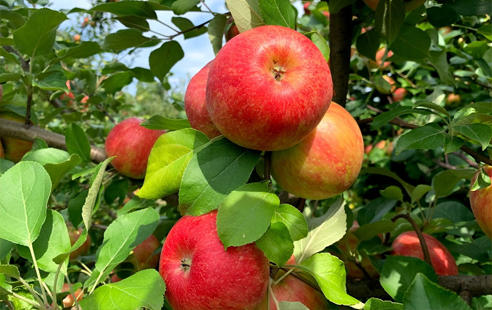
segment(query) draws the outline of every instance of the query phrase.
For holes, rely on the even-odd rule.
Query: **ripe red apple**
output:
[[[434,237],[425,233],[423,233],[429,252],[432,264],[435,270],[438,275],[458,275],[458,268],[454,258],[446,247]],[[417,235],[415,231],[407,231],[396,237],[392,244],[392,248],[391,255],[398,255],[416,257],[423,260],[424,258],[423,252]]]
[[[481,190],[470,191],[469,195],[470,197],[470,204],[474,215],[479,225],[488,237],[492,240],[492,185],[488,186],[488,187],[480,189]],[[483,168],[489,177],[492,178],[492,166],[487,165]],[[472,179],[472,184],[476,181],[480,172],[477,172]]]
[[[285,149],[299,142],[314,130],[323,117],[330,104],[333,92],[330,68],[320,51],[308,38],[296,31],[285,27],[269,25],[255,28],[241,33],[222,47],[210,68],[206,91],[207,107],[212,120],[221,133],[234,143],[247,148],[272,151]]]
[[[286,150],[272,152],[271,165],[272,176],[281,188],[299,197],[318,200],[333,197],[348,189],[356,179],[362,166],[364,151],[363,137],[356,121],[345,109],[333,101],[328,111],[316,129],[309,134],[302,142]]]
[[[71,294],[67,295],[62,301],[64,309],[65,308],[69,308],[73,306],[75,302],[74,295],[75,295],[76,300],[78,301],[82,300],[84,294],[82,290],[83,289],[78,288],[80,289],[75,290],[74,294]],[[64,283],[62,288],[61,292],[66,292],[70,291],[70,286],[68,283]]]
[[[226,42],[230,41],[232,38],[236,36],[240,33],[238,28],[234,21],[234,19],[231,15],[227,21],[226,23],[225,32],[225,36]]]
[[[0,140],[3,145],[4,158],[11,161],[15,163],[19,162],[25,154],[31,150],[33,143],[29,141],[26,141],[9,137],[0,137]],[[12,112],[0,112],[0,118],[13,121],[24,123],[25,119],[24,117]]]
[[[89,251],[91,244],[91,239],[90,235],[87,235],[87,239],[86,240],[79,248],[74,251],[70,253],[69,260],[73,260],[79,257],[80,256],[85,255]],[[69,225],[68,226],[68,231],[71,244],[71,245],[75,244],[83,230],[81,227],[77,231],[73,226]]]
[[[425,4],[425,0],[405,0],[405,8],[406,12],[409,12],[417,8],[423,4],[424,2]],[[363,0],[366,4],[369,7],[373,10],[375,11],[380,1],[381,0]]]
[[[393,102],[397,102],[402,101],[405,97],[407,93],[406,89],[399,87],[401,88],[397,88],[392,94],[392,96]]]
[[[210,61],[206,66],[201,69],[198,73],[193,76],[188,85],[185,94],[184,101],[185,111],[192,128],[203,132],[211,139],[221,134],[212,121],[207,109],[206,98],[206,88],[209,71],[213,61]]]
[[[134,258],[133,262],[137,271],[145,269],[154,268],[156,267],[159,261],[159,253],[154,253],[161,245],[160,241],[153,235],[151,235],[141,243],[134,248],[133,253]]]
[[[226,251],[218,236],[216,225],[217,211],[213,211],[200,216],[184,216],[174,225],[165,240],[161,254],[159,271],[166,284],[166,298],[174,310],[186,310],[190,309],[199,310],[206,309],[213,310],[256,309],[260,304],[266,292],[269,279],[269,262],[263,252],[253,243],[238,247],[228,247]]]
[[[152,148],[156,141],[166,131],[162,130],[151,130],[139,125],[145,120],[136,117],[132,117],[122,121],[113,128],[109,133],[106,140],[105,145],[106,152],[108,157],[116,156],[111,163],[116,170],[121,174],[136,179],[143,179],[145,175],[149,155]]]
[[[304,12],[305,10],[305,15],[309,15],[311,14],[311,10],[309,8],[311,4],[311,2],[306,2],[303,4]]]

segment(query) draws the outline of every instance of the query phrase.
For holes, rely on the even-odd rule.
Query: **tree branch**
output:
[[[65,140],[65,136],[34,126],[27,126],[22,123],[4,119],[0,119],[0,136],[9,137],[32,142],[37,138],[44,140],[48,145],[48,146],[64,150],[67,150]],[[105,150],[96,146],[91,146],[91,151],[90,155],[93,162],[98,163],[104,161],[106,158]]]

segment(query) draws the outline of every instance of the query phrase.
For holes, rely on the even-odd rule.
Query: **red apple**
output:
[[[62,302],[64,308],[69,308],[73,306],[75,302],[74,295],[75,295],[76,300],[78,301],[82,300],[84,294],[82,290],[83,289],[78,288],[74,293],[74,294],[70,294],[65,297]],[[64,283],[62,288],[61,292],[66,292],[70,291],[70,286],[68,283]]]
[[[481,190],[470,191],[469,195],[470,197],[470,204],[474,215],[479,225],[488,237],[492,240],[492,185],[488,186],[488,187],[480,189]],[[483,168],[487,175],[492,179],[492,166],[487,165]],[[477,172],[472,180],[472,184],[476,181],[480,172]]]
[[[149,155],[152,148],[156,141],[166,131],[162,130],[151,130],[139,125],[145,120],[136,117],[132,117],[125,120],[116,125],[109,133],[106,140],[105,145],[106,152],[108,157],[116,156],[111,163],[116,170],[121,174],[134,179],[143,179],[145,175]]]
[[[314,130],[323,117],[330,104],[333,92],[330,68],[320,51],[308,38],[296,31],[285,27],[269,25],[255,28],[241,33],[222,48],[217,55],[210,69],[206,90],[207,106],[212,120],[221,133],[232,142],[247,148],[272,151],[285,149],[299,142]]]
[[[407,93],[406,89],[399,87],[401,88],[397,88],[392,94],[392,96],[393,102],[397,102],[402,101],[405,97]]]
[[[212,121],[207,109],[206,98],[206,88],[209,71],[213,61],[211,61],[203,68],[190,80],[185,93],[184,101],[185,111],[192,128],[203,132],[211,139],[221,134]]]
[[[115,272],[111,277],[111,283],[115,283],[120,281],[122,280]]]
[[[9,137],[0,137],[0,140],[3,145],[4,158],[11,161],[15,163],[19,162],[25,154],[31,150],[33,143],[29,141],[26,141]],[[13,121],[24,123],[25,119],[24,117],[12,112],[0,112],[0,118]]]
[[[85,255],[89,251],[91,244],[91,239],[90,235],[87,235],[87,239],[86,240],[79,248],[74,251],[70,253],[69,259],[72,260],[76,259],[80,256]],[[81,227],[77,231],[73,226],[69,225],[68,227],[68,231],[71,244],[71,245],[75,244],[83,230]]]
[[[174,310],[200,310],[204,309],[213,310],[256,309],[260,304],[266,292],[269,279],[269,262],[263,252],[253,243],[238,247],[228,247],[226,251],[218,236],[216,225],[217,211],[213,211],[200,216],[183,216],[172,228],[164,242],[160,260],[160,272],[166,284],[166,290],[165,297]]]
[[[309,8],[311,4],[311,2],[307,2],[303,4],[304,12],[305,10],[305,15],[309,15],[311,14],[311,10]]]
[[[451,106],[458,105],[460,102],[461,104],[461,98],[459,94],[458,94],[451,93],[446,96],[445,103],[447,106]]]
[[[234,19],[231,15],[228,20],[226,24],[225,31],[225,36],[226,42],[230,41],[232,38],[236,36],[240,33],[238,28],[234,21]]]
[[[386,52],[386,48],[380,48],[377,52],[375,57],[376,61],[370,60],[369,63],[369,67],[374,68],[378,68],[378,67],[383,70],[388,68],[391,64],[393,62],[389,61],[385,61],[383,64],[383,58]],[[388,52],[385,59],[387,59],[394,55],[392,51],[388,51]]]
[[[272,176],[281,188],[299,197],[318,200],[333,197],[348,189],[355,181],[361,169],[364,153],[363,137],[356,121],[345,109],[333,101],[328,111],[316,129],[297,145],[282,151],[272,152],[271,165]]]
[[[159,253],[154,253],[161,245],[160,241],[153,235],[151,235],[141,243],[134,248],[133,252],[134,260],[134,264],[137,271],[145,269],[154,268],[156,267],[159,261]]]
[[[406,12],[412,11],[420,6],[424,3],[425,3],[425,0],[405,0],[405,8]],[[369,7],[373,10],[375,11],[380,1],[381,0],[363,0],[366,4]]]
[[[446,247],[434,237],[425,233],[423,233],[429,252],[432,264],[435,270],[438,275],[458,275],[458,268],[454,258]],[[392,248],[391,255],[398,255],[416,257],[423,260],[424,257],[420,242],[415,231],[407,231],[396,237],[392,244]]]

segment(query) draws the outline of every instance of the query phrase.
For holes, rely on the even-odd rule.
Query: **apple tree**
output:
[[[492,309],[492,97],[492,3],[485,0],[341,0],[292,2],[287,0],[225,0],[226,13],[215,12],[208,0],[91,1],[91,9],[72,7],[67,11],[54,11],[47,0],[0,1],[0,309],[184,309],[171,280],[166,280],[163,262],[168,262],[170,243],[175,242],[173,227],[208,216],[210,228],[181,227],[181,239],[191,236],[198,242],[214,236],[222,254],[251,247],[258,251],[262,265],[255,269],[241,263],[222,265],[218,255],[202,254],[205,264],[217,264],[216,272],[199,275],[211,283],[233,283],[236,278],[256,278],[246,286],[259,292],[253,304],[240,303],[245,286],[199,286],[205,302],[187,301],[202,310],[222,303],[217,296],[232,291],[227,301],[242,309]],[[290,61],[309,71],[305,87],[277,94],[248,75],[247,65],[262,66],[252,53],[233,58],[252,46],[260,51],[279,41],[288,41],[296,56]],[[216,58],[207,72],[178,86],[169,77],[188,51],[175,38],[190,40],[207,35]],[[301,123],[310,118],[311,105],[321,95],[319,115],[300,139],[295,132],[274,136],[284,108],[263,113],[261,108],[291,100],[300,92],[304,96],[283,107]],[[278,83],[290,72],[273,52],[275,65],[270,72]],[[136,59],[145,49],[151,49],[147,67],[134,66],[122,59]],[[216,133],[197,125],[198,112],[205,113]],[[193,259],[180,257],[179,270],[193,270]],[[264,147],[267,139],[294,144],[277,148]],[[190,20],[193,14],[209,15],[207,22],[195,24]],[[155,32],[156,22],[170,29],[170,35]],[[245,129],[228,130],[228,126],[238,126],[251,120]],[[145,167],[141,174],[128,173],[138,165]],[[173,15],[169,22],[160,19],[163,12]],[[301,156],[313,152],[313,163]],[[284,34],[265,32],[273,26]],[[323,128],[331,128],[320,143]],[[189,107],[192,100],[206,105]],[[73,25],[60,27],[69,17]],[[238,43],[251,33],[247,44]],[[240,136],[252,142],[243,145]]]

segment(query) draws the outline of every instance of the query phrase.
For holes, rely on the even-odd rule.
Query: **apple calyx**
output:
[[[272,69],[271,70],[273,76],[277,82],[279,82],[281,81],[283,77],[286,72],[282,66],[278,65],[277,66],[277,62],[274,62],[274,65]]]
[[[181,261],[181,268],[184,272],[188,272],[191,268],[192,259],[190,258],[183,258]]]

